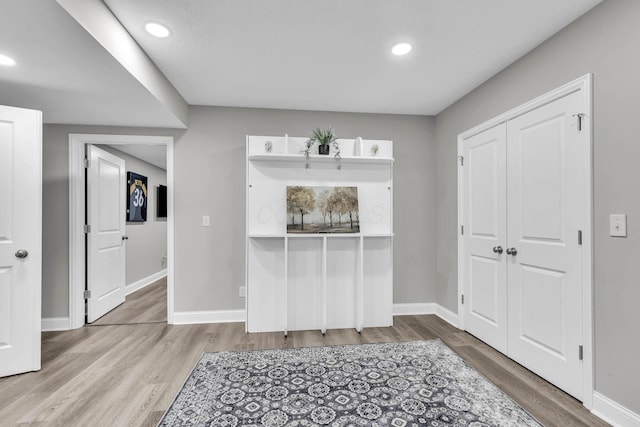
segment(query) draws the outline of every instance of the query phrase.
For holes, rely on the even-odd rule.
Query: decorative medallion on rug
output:
[[[378,426],[465,426],[474,427],[497,426],[541,426],[535,420],[494,385],[488,381],[439,340],[413,342],[317,347],[275,350],[204,353],[171,406],[160,422],[159,426]]]

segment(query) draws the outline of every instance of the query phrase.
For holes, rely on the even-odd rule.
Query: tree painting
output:
[[[360,232],[359,221],[358,196],[357,187],[315,187],[289,186],[287,190],[286,200],[288,217],[287,226],[287,233],[356,233]],[[343,223],[343,217],[348,217],[348,222]]]
[[[300,230],[304,230],[304,215],[314,211],[316,203],[316,195],[310,187],[305,187],[297,186],[295,187],[287,187],[287,211],[292,214],[292,225],[295,225],[295,215],[300,214]]]

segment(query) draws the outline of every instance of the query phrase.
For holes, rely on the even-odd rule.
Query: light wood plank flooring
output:
[[[127,296],[125,302],[90,325],[96,326],[126,324],[151,323],[167,323],[167,285],[166,276]]]
[[[88,327],[72,331],[43,333],[42,345],[43,355],[42,371],[0,379],[0,425],[85,426],[154,426],[170,404],[203,351],[286,348],[293,347],[407,341],[439,338],[537,418],[547,426],[607,426],[584,409],[580,403],[468,334],[458,330],[436,316],[402,316],[394,318],[394,326],[389,328],[369,328],[359,334],[353,330],[329,330],[324,337],[317,331],[291,332],[287,339],[280,333],[244,334],[244,323],[192,325],[177,326],[158,323]]]

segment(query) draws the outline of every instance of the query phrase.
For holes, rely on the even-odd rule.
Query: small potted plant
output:
[[[306,168],[310,167],[308,162],[311,148],[317,141],[318,145],[318,154],[323,155],[328,155],[332,145],[334,149],[334,157],[337,161],[341,158],[340,153],[340,148],[337,142],[337,139],[335,135],[335,131],[331,126],[328,129],[324,130],[317,128],[313,130],[312,135],[306,142],[306,147],[304,151],[304,154],[307,160]]]

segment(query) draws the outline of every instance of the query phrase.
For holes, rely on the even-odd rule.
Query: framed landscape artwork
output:
[[[288,186],[286,198],[287,218],[287,233],[360,233],[358,199],[358,187],[320,187],[298,186]]]

